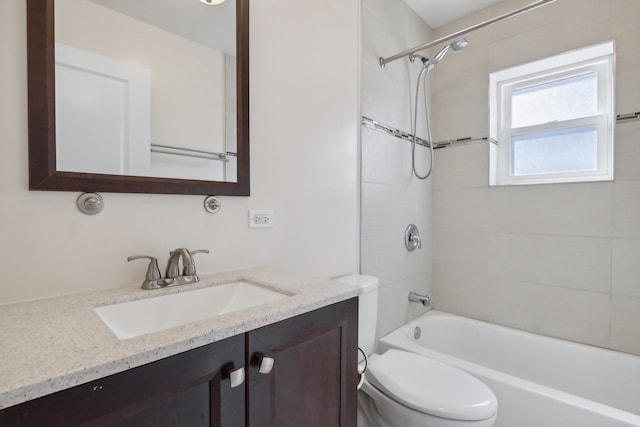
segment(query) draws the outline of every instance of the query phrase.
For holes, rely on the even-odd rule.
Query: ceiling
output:
[[[206,45],[215,49],[232,54],[235,49],[234,37],[223,36],[223,34],[234,34],[235,14],[234,1],[227,1],[218,6],[207,6],[196,0],[185,1],[167,0],[88,0],[125,14]],[[406,4],[418,14],[432,29],[436,29],[451,22],[494,4],[503,0],[404,0]]]
[[[436,29],[440,27],[472,13],[502,1],[503,0],[404,0],[406,4],[418,14],[432,29]]]
[[[206,5],[199,1],[195,0],[186,1],[182,0],[89,0],[95,3],[173,33],[234,56],[235,52],[235,1],[226,1],[219,5],[213,6]]]

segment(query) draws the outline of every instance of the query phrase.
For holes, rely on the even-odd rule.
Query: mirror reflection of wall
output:
[[[237,113],[237,94],[236,90],[237,84],[237,65],[235,56],[225,55],[225,86],[226,90],[225,135],[225,144],[227,152],[227,161],[225,164],[225,181],[232,182],[237,182]]]
[[[212,48],[105,7],[116,0],[56,0],[56,105],[58,170],[193,179],[213,181],[235,181],[235,156],[230,154],[227,171],[223,161],[211,159],[217,156],[194,157],[174,154],[203,155],[192,151],[153,149],[173,153],[152,152],[152,145],[175,147],[214,153],[235,153],[236,118],[235,85],[235,53]],[[157,6],[159,0],[150,0],[147,13],[162,13]],[[195,7],[210,9],[214,7],[193,1]],[[235,40],[234,28],[229,36]],[[120,75],[120,69],[130,70]],[[175,22],[181,18],[170,16]]]

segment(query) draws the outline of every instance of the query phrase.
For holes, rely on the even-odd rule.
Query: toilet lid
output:
[[[491,417],[497,412],[497,400],[494,394],[485,384],[462,370],[422,355],[399,350],[391,349],[370,363],[366,375],[369,382],[394,400],[417,411],[444,418],[458,420],[483,420]]]

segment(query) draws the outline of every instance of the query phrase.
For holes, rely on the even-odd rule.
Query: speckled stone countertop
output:
[[[189,350],[357,296],[358,290],[353,286],[323,279],[299,277],[276,269],[263,267],[201,276],[200,283],[148,291],[132,287],[65,296],[0,306],[0,409],[113,374]],[[274,302],[157,332],[122,340],[118,339],[96,314],[94,307],[228,283],[241,280],[262,285],[292,295]]]

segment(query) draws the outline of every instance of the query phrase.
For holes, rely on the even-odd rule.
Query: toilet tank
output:
[[[358,337],[358,345],[368,355],[373,354],[376,333],[377,317],[379,279],[375,277],[355,274],[344,276],[335,279],[338,281],[351,284],[360,288],[359,296]]]

